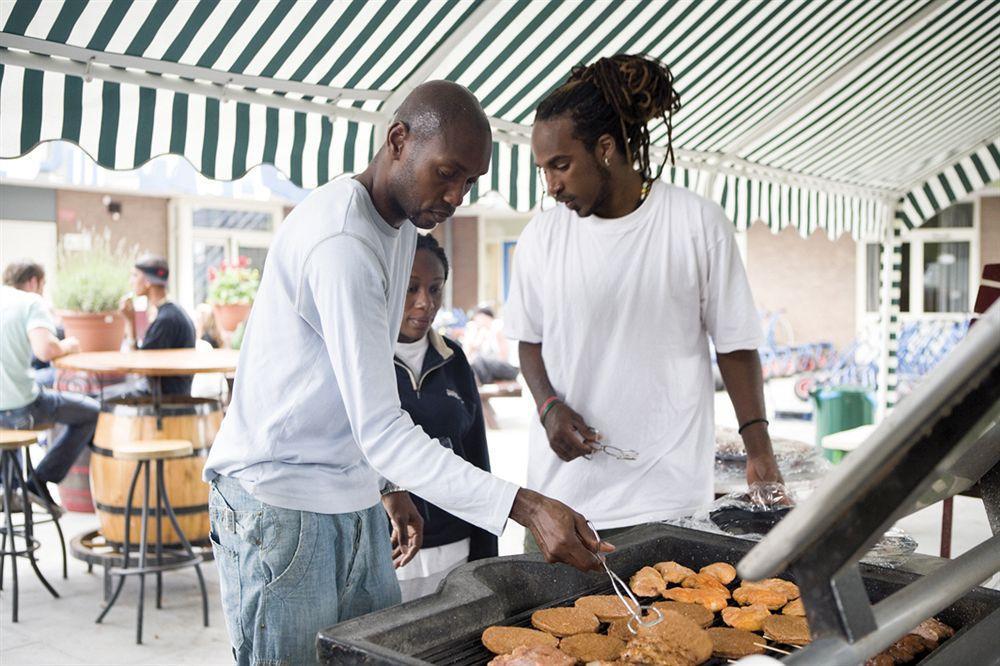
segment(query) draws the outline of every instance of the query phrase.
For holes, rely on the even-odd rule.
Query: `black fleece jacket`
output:
[[[415,422],[432,438],[448,438],[455,453],[483,470],[490,471],[490,466],[482,408],[474,374],[460,346],[456,343],[432,331],[428,332],[429,344],[420,374],[416,375],[397,357],[395,361],[398,388],[401,404]],[[423,547],[435,547],[470,538],[470,561],[498,555],[497,537],[460,519],[415,495],[411,495],[425,522]]]

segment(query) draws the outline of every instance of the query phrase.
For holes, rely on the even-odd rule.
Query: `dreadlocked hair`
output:
[[[592,151],[601,135],[608,134],[615,138],[626,157],[627,162],[638,169],[645,179],[651,179],[649,122],[662,117],[667,130],[667,152],[663,163],[659,165],[656,178],[661,174],[667,159],[674,161],[672,141],[672,117],[681,107],[679,95],[674,88],[674,79],[668,67],[651,56],[618,54],[598,60],[590,65],[574,67],[567,81],[548,95],[536,109],[536,120],[545,120],[569,113],[574,123],[574,135]]]

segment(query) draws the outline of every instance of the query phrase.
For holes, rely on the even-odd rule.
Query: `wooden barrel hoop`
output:
[[[165,396],[161,409],[162,429],[157,429],[155,413],[150,399],[119,399],[106,401],[102,408],[92,446],[90,464],[92,494],[101,525],[101,532],[108,542],[119,544],[124,540],[124,516],[129,484],[137,462],[115,460],[112,455],[116,447],[137,440],[160,439],[183,439],[191,442],[194,450],[192,455],[164,461],[164,481],[170,502],[181,528],[191,543],[204,543],[209,536],[208,501],[209,486],[201,479],[205,460],[222,420],[221,406],[217,400]],[[143,486],[141,477],[137,483],[133,501],[129,541],[139,542]],[[151,466],[148,529],[150,543],[154,542],[156,533],[156,466],[154,462]],[[180,543],[165,512],[162,508],[161,526],[164,544]]]

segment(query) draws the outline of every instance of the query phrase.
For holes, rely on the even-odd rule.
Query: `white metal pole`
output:
[[[895,399],[894,392],[895,382],[890,380],[890,376],[895,374],[898,328],[900,290],[899,283],[901,277],[895,264],[900,252],[899,244],[898,223],[895,216],[897,204],[893,201],[885,201],[883,205],[880,237],[882,242],[880,282],[879,352],[876,422],[882,422]]]

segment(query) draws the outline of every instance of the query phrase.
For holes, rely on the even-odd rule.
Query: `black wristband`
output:
[[[769,425],[769,421],[764,418],[757,418],[746,422],[740,426],[738,430],[738,434],[742,434],[743,431],[748,427],[757,423],[764,423],[765,425]]]

